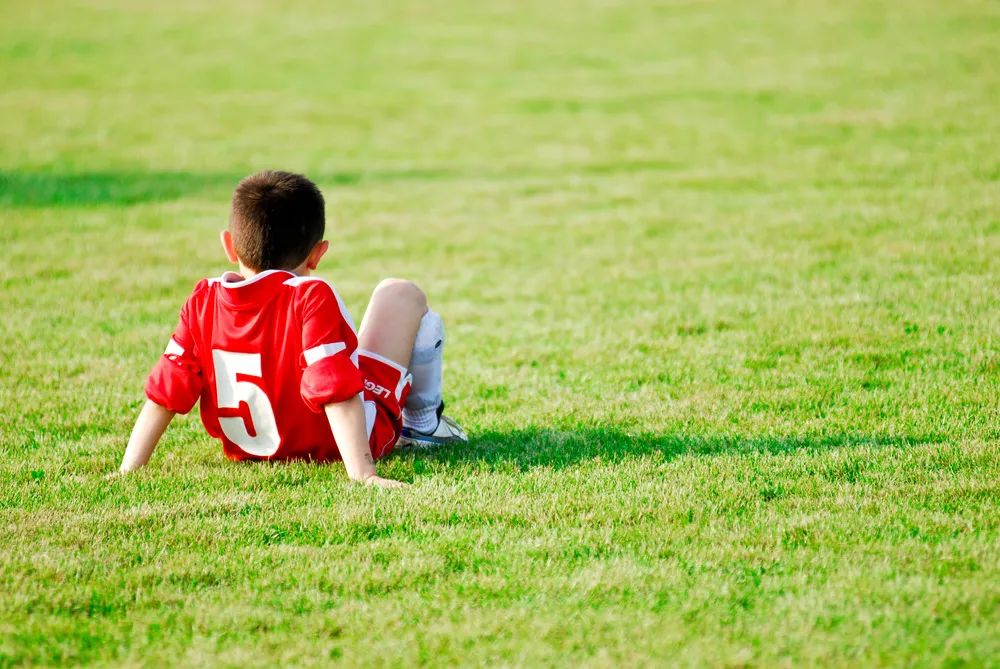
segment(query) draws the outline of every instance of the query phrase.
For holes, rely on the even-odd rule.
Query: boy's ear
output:
[[[329,250],[329,241],[323,240],[316,244],[306,259],[306,265],[311,271],[316,269],[322,257]]]
[[[239,259],[235,249],[235,245],[232,234],[228,229],[223,229],[220,234],[220,240],[227,258],[231,263],[235,264],[239,263]]]

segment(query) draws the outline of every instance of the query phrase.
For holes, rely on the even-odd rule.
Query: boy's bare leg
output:
[[[409,368],[416,335],[422,318],[428,309],[426,296],[417,285],[409,281],[398,279],[385,279],[375,289],[361,324],[359,335],[359,347],[389,359],[405,368]]]
[[[388,359],[409,370],[412,377],[411,389],[402,412],[403,426],[400,444],[436,445],[465,442],[467,438],[460,426],[447,416],[442,415],[442,358],[444,339],[444,326],[440,316],[428,308],[426,297],[421,289],[411,282],[398,279],[386,279],[376,287],[361,325],[359,336],[359,347]]]

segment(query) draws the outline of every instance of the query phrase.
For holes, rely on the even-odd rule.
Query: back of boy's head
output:
[[[237,254],[245,266],[257,272],[272,269],[293,269],[301,265],[318,242],[322,240],[325,230],[325,216],[323,196],[315,184],[303,175],[280,171],[263,171],[242,179],[233,194],[230,227]]]

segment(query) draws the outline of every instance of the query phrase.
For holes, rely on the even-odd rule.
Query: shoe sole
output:
[[[407,437],[401,436],[398,440],[396,446],[400,448],[424,448],[457,444],[464,444],[468,441],[454,437],[434,437],[430,436],[417,438]]]

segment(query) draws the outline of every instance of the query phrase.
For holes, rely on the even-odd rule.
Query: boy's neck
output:
[[[238,262],[238,273],[242,276],[244,280],[248,280],[267,270],[256,271],[246,266],[241,262]],[[287,271],[298,276],[307,276],[311,273],[305,261],[301,265],[293,269],[283,269],[280,271]]]

